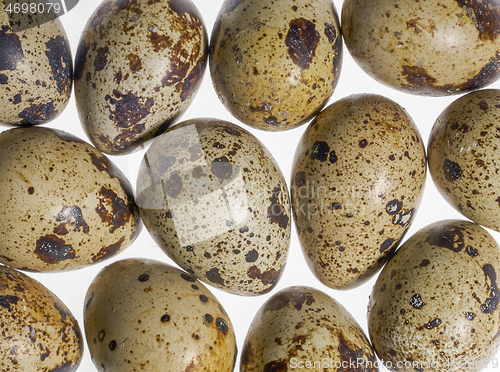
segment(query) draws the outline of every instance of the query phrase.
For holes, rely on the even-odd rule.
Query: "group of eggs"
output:
[[[227,312],[203,283],[230,293],[248,296],[270,293],[282,275],[288,255],[292,215],[307,262],[317,278],[328,287],[345,290],[361,285],[384,267],[375,284],[368,309],[369,339],[345,308],[321,291],[307,287],[292,287],[273,294],[256,315],[241,351],[241,371],[288,371],[290,360],[327,360],[339,370],[377,371],[375,353],[396,371],[443,370],[463,370],[463,365],[449,367],[450,360],[484,360],[494,355],[500,342],[500,292],[496,284],[500,266],[500,248],[483,226],[500,232],[500,161],[496,155],[500,141],[500,91],[478,89],[500,78],[500,3],[493,1],[404,2],[344,0],[341,26],[331,0],[224,0],[209,43],[201,16],[190,0],[104,0],[88,22],[77,49],[74,71],[69,44],[59,20],[13,32],[6,13],[0,13],[0,123],[20,127],[0,133],[0,263],[0,319],[3,338],[0,342],[0,369],[7,371],[75,371],[82,357],[83,340],[78,323],[69,310],[53,293],[19,270],[42,272],[78,269],[114,257],[138,237],[142,221],[155,241],[182,270],[151,259],[121,259],[104,268],[89,286],[84,307],[85,335],[96,368],[101,371],[233,371],[237,354],[234,331]],[[407,111],[381,95],[362,94],[345,97],[324,108],[337,84],[342,62],[342,39],[358,64],[370,75],[389,86],[412,93],[435,96],[475,91],[457,99],[438,118],[429,139],[427,155],[419,132]],[[214,90],[233,116],[248,126],[270,131],[283,131],[310,122],[295,152],[290,189],[273,156],[254,135],[237,125],[216,118],[192,119],[173,125],[192,102],[209,59]],[[435,184],[449,203],[474,222],[452,220],[436,223],[417,232],[396,251],[413,221],[422,197],[428,164]],[[55,119],[67,105],[74,81],[77,107],[84,130],[94,146],[64,131],[34,126]],[[105,155],[126,155],[152,140],[139,169],[135,195],[128,179]],[[481,363],[466,367],[470,371],[481,370]]]

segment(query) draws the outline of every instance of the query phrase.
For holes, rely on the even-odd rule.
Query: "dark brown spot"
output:
[[[208,314],[205,314],[204,319],[205,322],[207,323],[211,323],[213,322],[213,318],[212,315]]]
[[[283,361],[279,360],[275,360],[277,361],[272,361],[268,363],[264,366],[263,372],[287,372],[288,370],[287,363]]]
[[[9,310],[10,310],[12,304],[13,305],[17,305],[19,298],[15,296],[11,296],[7,295],[9,296],[0,296],[0,306]]]
[[[465,314],[465,318],[470,321],[473,321],[475,318],[476,314],[472,312],[466,312]]]
[[[115,340],[111,340],[113,341],[110,341],[109,345],[109,349],[112,351],[116,349],[117,344]]]
[[[424,259],[420,264],[419,266],[421,267],[425,267],[429,265],[430,263],[430,261],[426,259]]]
[[[0,71],[5,70],[16,70],[18,62],[21,62],[24,57],[24,54],[22,49],[22,45],[18,35],[16,33],[12,33],[12,31],[9,26],[2,25],[0,29]]]
[[[95,255],[92,255],[92,262],[97,263],[95,262],[100,262],[104,260],[113,256],[118,253],[125,239],[126,238],[122,236],[118,242],[109,245],[109,246],[101,248]]]
[[[440,227],[432,230],[429,234],[426,240],[430,245],[436,246],[444,248],[449,249],[455,252],[460,252],[464,247],[464,241],[462,229],[458,227],[451,225],[444,225]]]
[[[218,317],[216,320],[216,327],[225,335],[228,333],[229,329],[227,322],[226,323],[225,319]]]
[[[265,118],[263,119],[266,124],[273,126],[278,126],[280,123],[276,116],[272,115],[267,118]]]
[[[378,369],[374,367],[375,363],[375,359],[371,352],[367,352],[347,340],[341,331],[338,336],[339,344],[338,349],[340,356],[340,365],[341,367],[336,370],[339,372],[374,372]],[[364,360],[363,353],[368,359],[368,361]],[[367,344],[369,342],[366,340]]]
[[[422,300],[420,295],[418,294],[416,294],[412,296],[410,300],[410,304],[416,309],[422,309],[425,304]]]
[[[167,314],[166,314],[162,316],[160,320],[164,323],[164,322],[168,322],[170,320],[170,316]]]
[[[298,172],[297,172],[294,178],[295,182],[295,186],[300,187],[302,187],[306,185],[306,177],[305,172],[301,171],[300,171]]]
[[[428,74],[426,70],[422,67],[412,66],[403,66],[402,74],[409,84],[407,85],[402,84],[402,87],[407,89],[411,91],[418,91],[426,93],[431,93],[435,91],[436,79]]]
[[[290,24],[290,28],[285,39],[285,43],[288,48],[288,53],[294,63],[303,69],[307,69],[312,60],[315,55],[315,51],[320,39],[320,34],[316,31],[314,23],[302,18],[291,20]]]
[[[204,295],[203,294],[199,295],[199,299],[203,302],[205,303],[208,302],[208,298]]]
[[[325,142],[317,141],[313,146],[310,157],[313,160],[318,160],[322,162],[326,161],[328,158],[328,154],[330,153],[330,149],[327,143]]]
[[[335,163],[337,162],[338,158],[334,150],[331,150],[330,154],[329,155],[329,159],[330,163],[334,164]]]
[[[473,77],[463,84],[458,87],[463,91],[474,90],[495,82],[498,78],[500,74],[500,52],[496,52],[495,56],[491,58],[487,64]]]
[[[132,72],[136,72],[142,69],[142,62],[140,58],[136,55],[131,53],[126,57],[129,62],[129,67]]]
[[[446,158],[443,164],[443,171],[445,178],[448,182],[452,182],[456,180],[460,180],[462,174],[460,166],[456,163]]]
[[[218,268],[212,268],[212,269],[206,272],[206,276],[209,281],[216,284],[223,286],[224,286],[224,280],[221,276]]]
[[[223,129],[225,132],[233,136],[239,137],[241,136],[241,132],[237,129],[233,127],[228,126],[224,126]]]
[[[76,206],[70,207],[64,206],[57,216],[55,220],[62,223],[54,228],[53,232],[58,235],[64,235],[68,233],[67,225],[73,226],[73,232],[80,232],[80,228],[83,233],[88,234],[90,229],[88,225],[83,218],[82,212],[80,208]]]
[[[441,319],[437,318],[434,319],[428,323],[424,325],[424,328],[429,329],[429,330],[437,327],[442,323]]]
[[[107,55],[109,51],[109,49],[107,46],[102,48],[97,49],[97,53],[95,58],[94,60],[94,64],[95,72],[97,72],[103,70],[107,63]]]
[[[364,139],[359,142],[359,147],[361,148],[365,148],[368,144],[368,143],[366,139]]]
[[[395,239],[391,238],[387,238],[381,245],[380,248],[380,252],[382,253],[389,249],[392,245],[394,243]]]
[[[203,55],[197,62],[195,66],[184,80],[181,86],[180,98],[183,102],[187,99],[191,97],[201,83],[206,63],[206,59]]]
[[[65,241],[59,237],[55,235],[45,235],[37,240],[36,247],[34,253],[44,262],[50,264],[56,264],[61,261],[75,258],[75,252],[71,245],[67,245]]]
[[[53,79],[55,80],[57,87],[58,93],[69,95],[71,91],[73,70],[73,63],[69,45],[65,37],[61,36],[57,36],[50,39],[46,44],[46,49],[45,53],[48,59],[51,68]]]
[[[155,32],[150,32],[149,38],[155,52],[157,53],[164,49],[169,48],[172,46],[172,42],[171,38],[167,35],[161,35]]]
[[[186,273],[182,273],[181,276],[184,280],[191,282],[195,282],[197,280],[194,278],[190,275]]]
[[[281,186],[279,185],[273,189],[273,195],[268,199],[271,201],[271,205],[268,208],[268,217],[271,223],[276,223],[281,228],[286,229],[288,225],[289,220],[289,216],[285,213],[285,209],[280,202],[280,196],[282,192]]]
[[[212,161],[211,166],[211,172],[217,177],[222,180],[230,179],[231,176],[233,171],[232,163],[224,156],[216,159]]]
[[[21,99],[21,94],[16,94],[14,97],[13,101],[11,102],[15,105],[19,104],[22,100]]]
[[[396,199],[393,200],[387,203],[386,208],[386,212],[390,215],[394,215],[399,212],[400,212],[403,206],[403,203]]]
[[[106,223],[110,227],[109,232],[112,233],[117,229],[127,224],[130,220],[132,213],[132,211],[126,201],[121,198],[113,191],[102,186],[99,195],[99,204],[95,209],[100,217],[102,222]]]
[[[324,32],[327,37],[329,42],[332,43],[333,43],[336,41],[337,37],[337,32],[335,26],[331,24],[325,23],[325,30]]]
[[[468,17],[473,21],[479,33],[479,40],[495,42],[500,32],[500,15],[497,3],[488,1],[486,2],[481,2],[462,0],[456,0],[457,4],[462,8],[463,8]]]
[[[479,254],[477,249],[469,245],[468,245],[465,250],[467,254],[471,257],[477,257]]]
[[[270,285],[274,286],[278,279],[281,274],[281,270],[277,272],[274,268],[269,270],[262,273],[260,269],[256,266],[254,265],[248,269],[247,274],[251,279],[256,279],[261,280],[262,284],[266,285]]]
[[[478,103],[479,108],[484,111],[488,110],[489,108],[489,107],[486,101],[482,101]]]
[[[248,252],[245,256],[246,261],[249,262],[254,262],[258,259],[259,255],[257,251],[255,250],[251,250],[253,251]]]
[[[21,124],[32,125],[40,124],[44,122],[48,121],[54,117],[59,113],[55,109],[54,102],[50,100],[50,102],[38,104],[34,104],[26,108],[18,114],[18,117],[22,119]]]
[[[481,311],[486,314],[490,314],[494,312],[497,308],[500,298],[500,293],[496,283],[497,276],[495,270],[491,264],[485,264],[482,269],[487,279],[489,279],[491,284],[489,297],[480,307]]]
[[[34,193],[34,187],[29,187],[28,190],[28,194],[31,195]]]
[[[109,102],[109,104],[115,106],[115,110],[113,110],[108,106],[109,114],[110,112],[109,119],[113,121],[118,128],[129,128],[135,126],[150,113],[150,110],[154,103],[153,98],[146,98],[137,96],[130,92],[123,94],[117,90],[113,90],[113,97],[106,95],[105,100]]]

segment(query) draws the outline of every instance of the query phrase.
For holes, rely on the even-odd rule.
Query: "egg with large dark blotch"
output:
[[[498,281],[500,270],[500,249],[496,241],[485,229],[470,221],[449,220],[436,222],[418,231],[405,242],[381,272],[373,288],[368,308],[368,322],[369,334],[374,348],[384,364],[394,366],[394,370],[401,372],[428,371],[480,371],[490,362],[498,349],[500,342],[499,304],[500,296]]]
[[[11,26],[7,12],[1,2],[0,7],[0,108],[0,124],[13,125],[35,125],[47,123],[61,114],[66,107],[71,96],[73,64],[70,47],[63,25],[58,19],[34,26],[30,24],[19,23]],[[37,21],[36,16],[32,16],[32,22]],[[29,19],[26,15],[20,19]],[[13,14],[14,19],[20,15]]]
[[[228,315],[216,297],[200,282],[184,271],[159,261],[135,259],[125,259],[114,263],[106,267],[95,277],[87,291],[84,310],[85,333],[93,362],[100,371],[113,372],[132,372],[140,370],[197,371],[233,372],[237,351],[234,328]]]
[[[75,68],[75,94],[77,107],[84,130],[93,144],[104,153],[117,155],[129,153],[173,124],[190,105],[199,87],[206,67],[207,37],[202,18],[194,4],[190,0],[128,1],[104,0],[92,15],[82,34],[76,55]]]
[[[34,271],[57,271],[77,269],[105,260],[124,250],[136,239],[142,226],[140,220],[131,185],[120,169],[101,152],[81,139],[63,131],[40,127],[16,128],[0,133],[0,227],[0,262],[15,268]]]
[[[353,58],[363,70],[378,81],[393,88],[409,93],[432,96],[441,96],[461,93],[481,88],[496,81],[500,76],[500,3],[496,0],[471,1],[439,0],[423,1],[415,0],[407,0],[395,2],[391,0],[345,0],[342,9],[342,29],[346,46]]]
[[[291,216],[288,187],[279,167],[272,155],[262,143],[249,132],[232,123],[216,119],[201,118],[183,121],[156,138],[146,153],[140,166],[137,181],[137,202],[140,214],[149,233],[165,253],[184,269],[206,283],[228,292],[243,295],[259,295],[271,291],[276,285],[283,272],[288,254],[291,226]]]
[[[66,305],[52,292],[39,282],[25,274],[0,264],[0,322],[2,326],[2,337],[0,341],[0,370],[14,372],[49,371],[62,371],[73,372],[77,370],[80,364],[84,350],[84,342],[78,322]]]
[[[345,289],[361,285],[379,270],[396,249],[413,221],[422,198],[426,175],[426,159],[424,145],[418,129],[406,110],[390,99],[375,94],[359,94],[344,98],[331,104],[316,117],[306,130],[297,147],[293,164],[291,193],[294,217],[300,241],[307,261],[314,273],[322,283],[332,288]]]
[[[429,137],[428,148],[429,170],[436,187],[447,202],[466,217],[490,229],[500,231],[500,163],[498,155],[498,150],[500,146],[500,89],[486,89],[473,92],[458,98],[444,109],[435,122]]]
[[[279,1],[257,0],[244,0],[240,1],[226,0],[219,13],[212,32],[211,42],[210,69],[212,81],[218,96],[226,107],[238,120],[252,127],[270,131],[281,131],[294,128],[307,122],[320,111],[333,93],[338,81],[342,62],[342,39],[340,26],[335,6],[331,0],[283,0]]]

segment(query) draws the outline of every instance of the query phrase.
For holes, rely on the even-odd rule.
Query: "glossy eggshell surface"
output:
[[[75,93],[78,110],[82,124],[88,137],[97,148],[108,154],[125,154],[131,152],[140,145],[162,131],[177,120],[190,104],[200,84],[206,65],[207,35],[201,16],[190,0],[161,0],[157,1],[141,0],[133,1],[105,0],[94,13],[84,29],[78,48],[75,63]]]
[[[62,24],[58,19],[21,31],[14,32],[9,24],[9,18],[2,2],[0,6],[0,108],[0,124],[15,125],[33,125],[46,123],[56,118],[66,107],[71,95],[73,64],[69,42]]]
[[[130,245],[140,231],[140,222],[130,183],[117,167],[104,155],[89,144],[63,131],[37,127],[11,129],[0,134],[0,225],[2,229],[0,236],[0,262],[15,268],[37,271],[56,271],[76,269],[101,261],[116,254]]]
[[[93,281],[87,292],[84,311],[85,333],[93,361],[98,370],[109,372],[156,371],[160,370],[197,372],[206,371],[233,372],[236,355],[236,343],[233,327],[229,318],[222,306],[215,297],[204,285],[182,270],[155,260],[125,259],[114,263],[103,269]]]
[[[225,0],[212,30],[210,67],[211,77],[217,94],[225,106],[237,119],[250,126],[261,129],[275,131],[291,129],[307,122],[320,111],[332,94],[337,84],[342,62],[342,40],[340,26],[336,10],[331,0],[271,0],[245,0],[239,1]]]
[[[69,372],[76,371],[81,361],[84,349],[82,333],[77,321],[68,308],[62,303],[58,297],[39,282],[26,275],[11,268],[0,265],[0,322],[2,330],[2,336],[0,340],[0,370],[12,372],[64,371]]]
[[[363,94],[350,96],[333,103],[320,113],[308,127],[298,145],[293,165],[291,194],[295,222],[306,260],[314,273],[323,284],[336,289],[352,288],[361,284],[377,272],[396,248],[411,224],[421,200],[426,176],[426,159],[423,143],[417,128],[408,113],[400,106],[391,100],[378,95]]]
[[[343,3],[342,14],[342,30],[347,48],[356,62],[370,75],[380,82],[396,89],[415,94],[435,96],[440,96],[464,92],[480,88],[493,82],[500,77],[500,3],[496,0],[473,1],[437,0],[426,1],[412,0],[397,1],[385,0],[347,0]]]
[[[494,89],[489,89],[470,93],[455,100],[443,111],[436,121],[431,131],[428,146],[429,170],[436,186],[445,199],[456,209],[465,216],[478,223],[493,230],[500,231],[500,159],[498,155],[500,150],[500,90]]]
[[[155,241],[177,264],[207,284],[232,293],[243,295],[256,295],[268,292],[277,284],[286,263],[290,241],[291,217],[288,189],[284,178],[275,160],[266,148],[249,132],[231,123],[215,119],[194,119],[180,123],[156,139],[146,153],[140,166],[137,182],[137,201],[144,224]]]
[[[469,221],[449,220],[434,223],[420,230],[407,240],[383,269],[373,288],[368,309],[368,324],[371,341],[380,358],[396,367],[398,363],[404,367],[393,370],[409,372],[415,372],[414,365],[422,370],[451,371],[479,371],[491,360],[498,348],[500,340],[500,311],[498,307],[500,292],[497,286],[500,269],[500,250],[494,239],[480,226]],[[428,363],[419,365],[410,363],[404,366],[405,361]],[[472,362],[469,366],[464,363]]]
[[[349,312],[336,301],[319,290],[309,287],[297,286],[287,288],[275,294],[263,305],[255,316],[245,339],[241,359],[240,372],[275,371],[288,371],[287,367],[300,370],[323,371],[327,370],[361,372],[378,372],[375,356],[369,341],[361,328]]]

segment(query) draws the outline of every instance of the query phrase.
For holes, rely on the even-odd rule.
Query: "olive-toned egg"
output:
[[[148,231],[165,253],[184,269],[206,283],[229,292],[242,295],[257,295],[267,293],[275,286],[283,271],[290,241],[291,217],[288,188],[278,165],[268,150],[249,132],[229,122],[207,118],[189,120],[175,126],[156,139],[146,153],[140,166],[137,182],[137,202],[141,216]]]
[[[117,167],[103,154],[89,144],[66,132],[39,127],[13,129],[0,133],[0,227],[0,262],[15,268],[34,271],[56,271],[76,269],[101,261],[116,254],[130,245],[138,235],[141,226],[130,183]]]
[[[66,107],[71,95],[73,65],[70,47],[63,25],[58,19],[22,30],[12,29],[9,20],[8,13],[5,8],[5,4],[15,4],[15,2],[1,2],[0,8],[0,124],[13,125],[30,125],[43,124],[56,118]],[[23,14],[24,18],[28,19],[28,15]]]
[[[422,1],[414,0],[393,1],[389,0],[347,0],[343,3],[342,14],[342,29],[347,49],[361,68],[378,81],[393,88],[409,93],[422,95],[439,96],[462,93],[483,87],[497,80],[500,76],[500,3],[496,0],[471,1],[437,0]]]
[[[335,300],[319,290],[310,287],[297,286],[284,289],[274,295],[263,305],[255,316],[245,339],[240,364],[240,372],[275,371],[303,370],[314,371],[337,371],[370,372],[378,371],[378,364],[371,346],[361,327],[346,309]]]
[[[99,371],[108,372],[157,371],[161,370],[195,372],[207,371],[232,372],[237,354],[234,330],[228,315],[216,298],[205,286],[190,275],[177,268],[154,260],[128,259],[115,262],[102,270],[93,281],[87,292],[84,311],[85,334],[93,362]]]
[[[472,92],[459,98],[450,104],[441,114],[436,121],[431,132],[428,145],[429,170],[437,189],[450,204],[465,216],[486,227],[500,231],[500,159],[499,155],[500,141],[500,90],[493,89]]]
[[[405,242],[383,269],[374,286],[368,309],[368,324],[370,337],[377,354],[387,366],[392,365],[392,370],[401,372],[428,371],[462,371],[474,372],[482,370],[490,361],[498,349],[500,338],[500,319],[498,277],[500,270],[500,249],[493,237],[477,224],[468,221],[448,220],[434,223],[420,230]]]
[[[82,334],[77,321],[70,311],[57,296],[36,280],[16,270],[0,265],[0,321],[2,332],[0,340],[0,371],[13,372],[64,371],[69,372],[76,371],[81,361],[84,349]]]
[[[292,173],[291,193],[294,217],[301,244],[308,264],[321,282],[330,287],[340,289],[351,288],[361,284],[377,272],[396,248],[411,224],[421,200],[426,174],[426,160],[424,148],[419,132],[408,113],[392,100],[378,95],[362,94],[347,97],[331,104],[316,117],[306,130],[296,150]]]
[[[237,1],[225,0],[213,29],[211,40],[210,69],[213,84],[217,94],[228,110],[239,120],[246,124],[256,128],[272,131],[288,130],[305,123],[320,111],[332,94],[337,84],[342,62],[342,42],[341,31],[335,6],[331,0],[243,0]]]
[[[165,129],[177,120],[190,104],[200,84],[206,66],[207,36],[201,16],[190,0],[146,0],[124,1],[104,0],[91,17],[84,30],[77,51],[75,65],[75,93],[77,106],[82,124],[91,142],[103,152],[116,155],[130,153],[140,145]]]

